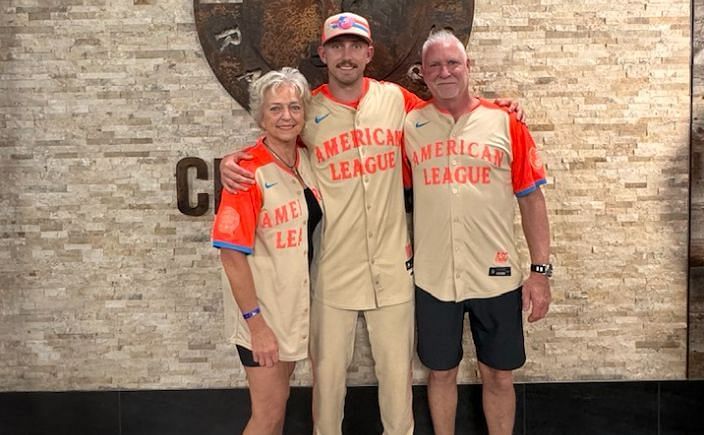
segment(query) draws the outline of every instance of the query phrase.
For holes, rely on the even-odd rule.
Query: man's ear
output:
[[[368,57],[367,64],[369,64],[373,58],[374,52],[374,46],[370,44],[368,48]]]
[[[325,51],[323,46],[321,45],[319,45],[317,49],[317,52],[319,57],[324,64],[327,64],[325,56]]]

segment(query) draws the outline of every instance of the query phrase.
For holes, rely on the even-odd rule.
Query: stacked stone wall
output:
[[[208,240],[212,218],[213,158],[250,143],[259,134],[249,114],[228,96],[207,65],[197,38],[191,2],[170,0],[5,0],[0,9],[0,390],[57,390],[163,388],[213,388],[245,385],[244,373],[223,334],[224,312],[219,261]],[[486,1],[477,1],[470,45],[473,86],[481,96],[509,96],[521,100],[549,171],[548,198],[556,272],[551,313],[546,320],[526,328],[529,363],[516,374],[519,381],[684,378],[687,358],[688,185],[689,181],[691,10],[689,1]],[[176,162],[189,155],[208,162],[208,180],[191,179],[193,191],[210,193],[211,211],[200,217],[185,216],[176,208]],[[360,323],[357,352],[349,373],[352,384],[374,383],[369,346]],[[478,381],[471,346],[461,368],[462,382]],[[306,386],[312,381],[307,363],[299,365],[292,383]],[[425,373],[417,364],[414,380],[422,383]]]

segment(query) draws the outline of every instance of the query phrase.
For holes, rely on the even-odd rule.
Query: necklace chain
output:
[[[288,164],[274,149],[265,142],[264,143],[265,145],[270,152],[282,163],[291,170],[295,172],[297,172],[295,169],[298,155],[296,151],[296,155],[293,164]]]
[[[296,149],[296,155],[293,164],[289,164],[271,147],[264,141],[264,144],[269,151],[273,154],[275,158],[288,168],[295,176],[301,184],[305,184],[295,164],[298,162],[298,152]]]

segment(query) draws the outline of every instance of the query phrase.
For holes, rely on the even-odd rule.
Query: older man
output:
[[[469,88],[469,64],[464,46],[452,33],[441,31],[430,36],[423,46],[421,71],[434,99],[418,106],[407,114],[404,128],[406,153],[411,163],[413,176],[416,307],[419,358],[429,369],[428,397],[436,435],[453,435],[457,401],[457,374],[462,355],[463,314],[468,313],[483,386],[483,407],[490,435],[512,434],[515,415],[515,394],[511,372],[525,363],[521,308],[531,311],[527,321],[537,321],[546,315],[550,300],[549,228],[545,201],[540,186],[546,182],[543,166],[527,128],[511,114],[471,94]],[[517,199],[532,263],[530,276],[523,281],[513,234],[515,195]]]

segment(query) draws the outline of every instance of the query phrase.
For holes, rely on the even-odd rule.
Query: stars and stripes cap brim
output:
[[[354,35],[365,39],[368,43],[372,42],[370,26],[368,22],[365,18],[353,13],[348,12],[344,12],[328,17],[324,22],[321,40],[322,44],[338,36],[345,35]]]

